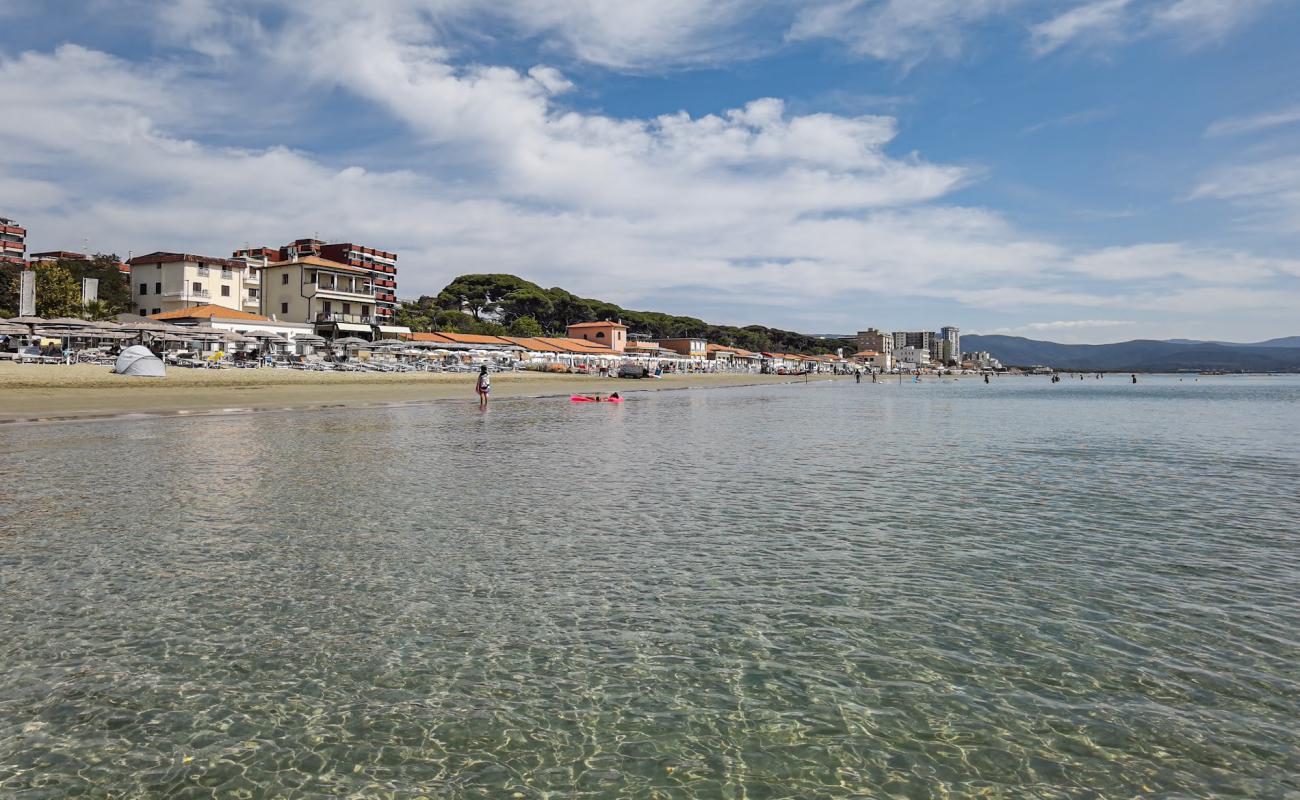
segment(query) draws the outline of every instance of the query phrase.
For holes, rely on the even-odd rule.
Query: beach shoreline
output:
[[[386,406],[455,400],[478,403],[473,389],[476,375],[469,373],[345,373],[268,369],[226,370],[170,370],[166,378],[138,378],[111,374],[108,367],[92,365],[61,366],[2,364],[0,368],[0,422],[29,422],[102,418],[131,414],[158,415]],[[631,380],[582,375],[520,372],[493,375],[493,400],[615,392],[623,394],[685,389],[715,388],[802,382],[797,376],[736,373],[674,375],[658,379]],[[833,379],[834,375],[816,375],[813,380]]]

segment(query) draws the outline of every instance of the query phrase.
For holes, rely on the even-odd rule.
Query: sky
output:
[[[713,323],[770,325],[812,333],[959,328],[1073,343],[1180,337],[1249,341],[1300,334],[1300,11],[1293,0],[415,0],[0,0],[0,79],[8,117],[0,129],[0,213],[27,226],[29,251],[60,249],[137,255],[158,250],[225,256],[244,246],[278,246],[303,237],[354,242],[399,253],[399,297],[433,294],[459,273],[504,272],[632,308],[698,316]]]

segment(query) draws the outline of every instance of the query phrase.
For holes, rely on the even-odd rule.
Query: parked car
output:
[[[647,367],[638,364],[630,363],[623,363],[620,367],[617,373],[618,378],[630,378],[639,379],[647,377],[648,373]]]

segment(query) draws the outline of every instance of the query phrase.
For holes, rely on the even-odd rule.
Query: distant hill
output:
[[[1215,344],[1230,347],[1286,348],[1300,348],[1300,336],[1292,336],[1272,339],[1266,341],[1254,343],[1236,343],[1232,342],[1177,339],[1165,340],[1171,343],[1178,344]]]
[[[1136,371],[1213,370],[1236,371],[1300,371],[1300,348],[1268,343],[1253,345],[1229,345],[1214,343],[1141,340],[1101,345],[1071,345],[998,335],[963,335],[962,348],[966,352],[987,351],[1006,365],[1024,366],[1043,365],[1065,370]]]

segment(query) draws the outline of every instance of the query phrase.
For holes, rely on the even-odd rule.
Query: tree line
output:
[[[852,341],[819,338],[785,330],[756,325],[742,327],[710,324],[697,318],[626,309],[609,302],[579,297],[559,287],[546,289],[511,274],[470,274],[457,277],[436,296],[421,296],[415,303],[404,303],[396,314],[396,321],[416,331],[439,331],[517,336],[566,335],[568,325],[587,321],[617,320],[628,326],[631,334],[644,334],[653,339],[699,337],[714,343],[756,351],[814,354],[831,353],[841,347],[851,352],[854,345]]]
[[[61,259],[51,262],[34,262],[30,266],[36,275],[36,315],[44,318],[75,317],[94,319],[107,319],[130,310],[131,301],[130,286],[118,268],[119,258],[114,254],[96,254],[86,259]],[[0,318],[18,315],[21,273],[25,267],[15,264],[2,264],[0,268]],[[83,308],[82,303],[82,278],[98,278],[98,300]]]

